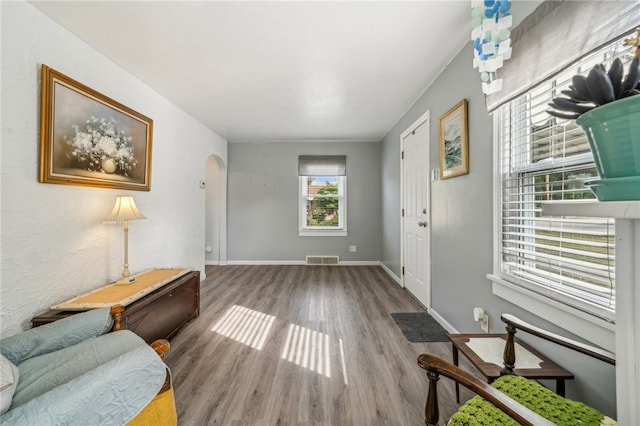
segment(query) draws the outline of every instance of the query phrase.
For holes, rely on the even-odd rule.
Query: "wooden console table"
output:
[[[32,319],[32,325],[35,327],[64,318],[86,310],[105,307],[122,306],[123,310],[120,315],[121,328],[133,331],[149,343],[159,339],[170,339],[188,322],[199,316],[200,296],[200,272],[183,269],[154,269],[134,276],[137,281],[125,286],[111,284],[51,307],[51,310]]]
[[[501,376],[502,364],[502,355],[506,342],[506,333],[500,334],[449,334],[448,336],[452,344],[453,363],[458,367],[460,351],[471,362],[490,383]],[[521,349],[534,359],[540,360],[536,365],[525,365],[524,368],[519,368],[517,363],[513,371],[516,375],[531,379],[556,379],[556,392],[563,397],[565,392],[565,380],[574,378],[573,374],[558,365],[520,340],[515,339],[516,350]],[[471,342],[480,344],[487,343],[492,345],[496,344],[497,353],[494,359],[489,360],[476,353]],[[456,400],[459,404],[459,385],[456,381],[455,387],[456,391]]]

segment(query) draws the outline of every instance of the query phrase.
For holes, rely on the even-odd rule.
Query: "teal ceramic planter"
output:
[[[640,200],[640,180],[631,179],[635,184],[630,188],[630,177],[640,177],[640,95],[634,95],[596,108],[581,115],[576,121],[585,131],[593,154],[595,165],[601,180],[589,183],[592,189],[600,200]],[[617,187],[624,184],[624,190]]]
[[[604,105],[582,114],[576,121],[585,131],[592,151],[597,170],[602,179],[632,176],[640,176],[640,95],[636,95]]]

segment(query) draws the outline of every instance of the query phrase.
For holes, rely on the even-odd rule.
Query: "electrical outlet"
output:
[[[474,309],[473,307],[473,313],[474,321],[479,324],[482,330],[486,333],[488,333],[489,327],[489,318],[488,316],[483,309],[479,307],[475,307]]]
[[[350,245],[349,248],[349,252],[353,253],[357,252],[357,246],[355,245]]]
[[[480,323],[480,326],[482,330],[486,333],[490,332],[489,331],[489,320],[488,316],[487,316],[484,321]]]

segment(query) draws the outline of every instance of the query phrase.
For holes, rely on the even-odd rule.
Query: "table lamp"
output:
[[[124,262],[122,276],[122,278],[114,284],[118,285],[128,285],[134,283],[136,278],[129,278],[130,275],[128,261],[128,224],[129,220],[135,220],[146,219],[138,209],[132,196],[117,196],[115,205],[110,215],[105,219],[104,223],[124,223]]]

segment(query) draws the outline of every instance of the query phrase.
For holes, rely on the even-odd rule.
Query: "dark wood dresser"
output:
[[[124,306],[124,310],[121,314],[121,328],[133,331],[149,343],[159,339],[170,339],[177,334],[180,329],[190,321],[199,316],[200,304],[200,273],[196,271],[191,271],[167,283],[138,299]],[[75,309],[73,310],[51,310],[32,319],[32,325],[35,327],[70,316],[89,309]]]

